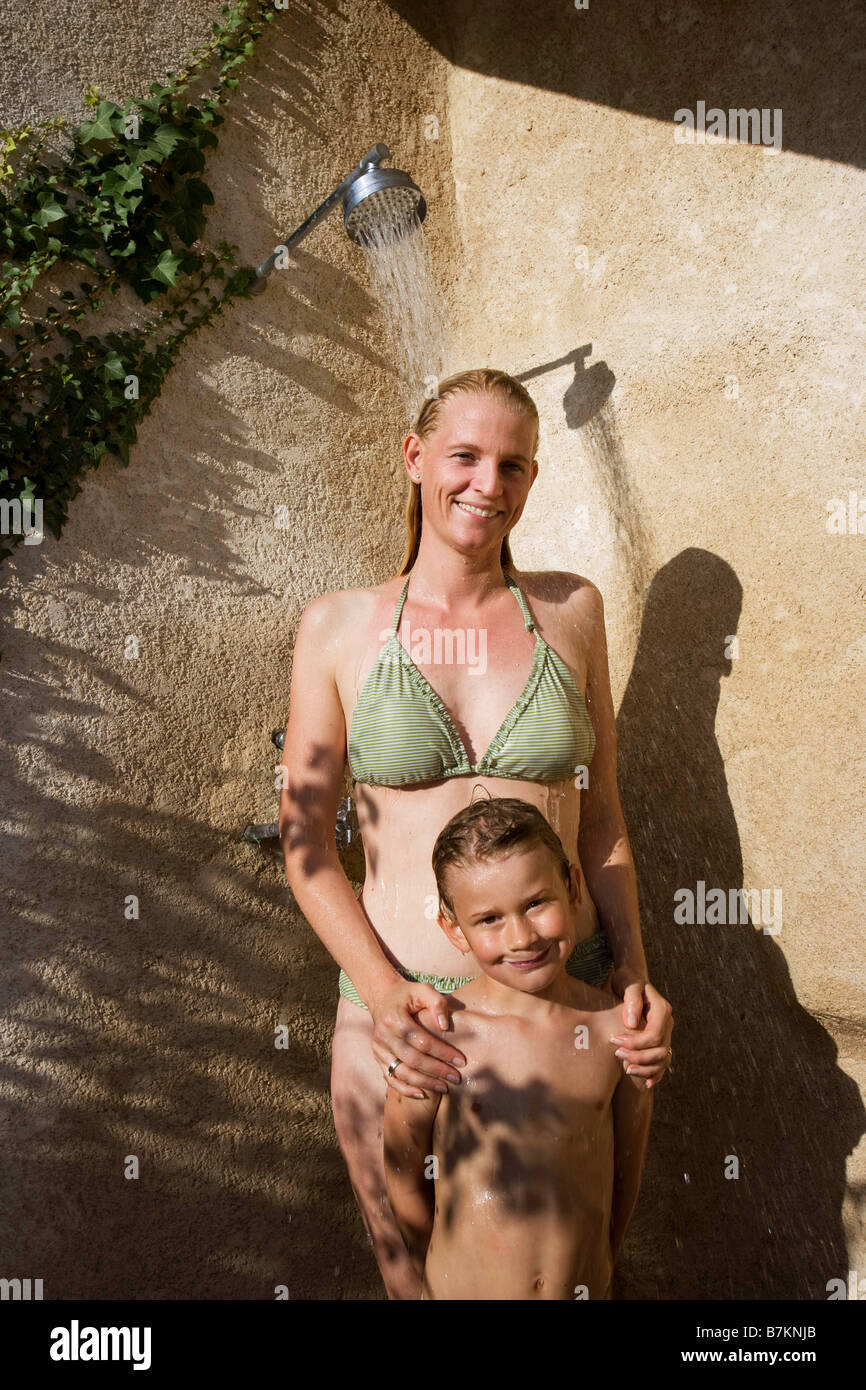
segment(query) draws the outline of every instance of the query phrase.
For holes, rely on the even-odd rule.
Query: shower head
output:
[[[342,196],[346,232],[358,245],[383,244],[408,234],[421,224],[427,211],[424,197],[409,175],[401,170],[380,167],[382,159],[391,158],[387,144],[377,143],[324,201],[256,270],[253,292],[262,291],[280,253],[289,252],[309,233]]]
[[[392,241],[409,234],[423,221],[427,210],[423,194],[408,174],[400,170],[382,167],[370,165],[367,171],[353,181],[343,198],[344,224],[349,237],[362,246]]]

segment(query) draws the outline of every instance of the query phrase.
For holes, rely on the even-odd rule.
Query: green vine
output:
[[[223,22],[212,25],[213,38],[180,74],[167,73],[167,85],[151,84],[149,98],[119,105],[91,87],[84,97],[93,117],[67,135],[65,117],[0,131],[0,483],[0,560],[34,528],[34,510],[43,527],[58,538],[84,472],[112,454],[125,466],[142,417],[148,413],[186,339],[220,314],[227,302],[249,296],[255,268],[235,265],[236,246],[222,241],[214,252],[200,243],[213,196],[202,176],[207,151],[217,147],[222,112],[239,80],[234,71],[252,56],[257,39],[275,15],[261,0],[251,12],[248,0],[222,7]],[[124,283],[147,305],[160,299],[165,306],[134,330],[83,334],[74,325],[97,314]],[[91,273],[75,290],[45,291],[43,276],[64,264],[86,266]],[[59,131],[61,150],[49,151],[49,139]]]

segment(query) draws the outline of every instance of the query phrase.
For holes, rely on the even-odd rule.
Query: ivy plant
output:
[[[213,38],[181,72],[151,85],[147,99],[127,99],[122,106],[91,87],[84,96],[92,117],[70,132],[63,117],[0,132],[0,520],[0,560],[10,554],[36,513],[43,527],[58,538],[85,471],[112,455],[125,466],[142,417],[148,413],[186,339],[220,314],[227,303],[249,295],[256,270],[236,263],[237,246],[222,241],[214,251],[202,243],[213,195],[203,176],[207,153],[216,147],[224,108],[238,84],[237,69],[253,55],[256,41],[275,14],[268,5],[241,2],[221,9],[223,20],[212,25]],[[100,332],[99,313],[125,283],[150,310],[144,323],[125,330]],[[65,266],[85,269],[77,290],[46,291],[45,278]]]

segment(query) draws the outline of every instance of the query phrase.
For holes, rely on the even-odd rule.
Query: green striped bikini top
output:
[[[526,685],[479,762],[472,765],[447,709],[396,637],[409,582],[407,574],[388,638],[361,691],[352,716],[348,744],[350,770],[355,781],[375,785],[399,787],[430,780],[471,775],[497,776],[546,783],[572,777],[580,766],[589,766],[595,751],[595,735],[583,695],[565,663],[540,635],[518,584],[506,573],[504,577],[519,603],[527,630],[535,632],[533,659]]]

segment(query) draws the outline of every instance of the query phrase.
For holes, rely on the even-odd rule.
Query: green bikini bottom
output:
[[[599,930],[592,936],[578,943],[566,963],[566,970],[569,975],[583,980],[592,986],[599,987],[604,983],[614,963],[607,939],[603,931]],[[422,972],[413,972],[397,967],[401,975],[408,980],[431,984],[442,993],[452,993],[476,977],[444,977]],[[341,969],[339,977],[339,995],[366,1009],[367,1005],[363,1002],[345,971]]]

